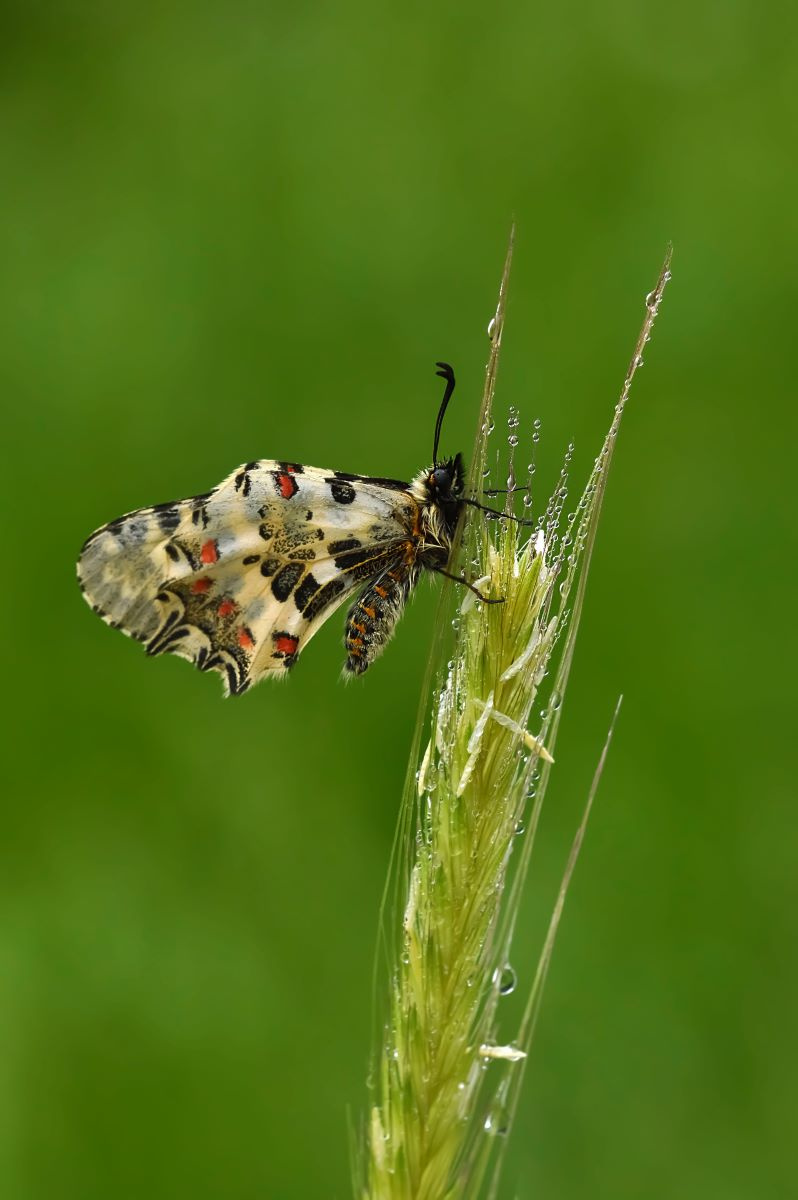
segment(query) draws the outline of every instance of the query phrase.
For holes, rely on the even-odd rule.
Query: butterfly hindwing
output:
[[[284,674],[322,623],[363,583],[403,569],[413,552],[419,505],[406,484],[394,480],[372,479],[262,459],[239,468],[214,490],[198,497],[135,511],[99,529],[85,544],[77,570],[86,599],[105,621],[140,641],[150,654],[174,653],[195,663],[201,669],[219,671],[229,692],[240,693],[268,673]]]

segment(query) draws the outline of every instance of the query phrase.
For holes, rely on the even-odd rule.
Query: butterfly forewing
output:
[[[219,671],[229,692],[240,693],[268,673],[284,674],[322,623],[365,582],[385,579],[393,594],[396,576],[406,579],[419,542],[419,501],[401,481],[363,477],[262,459],[237,469],[212,492],[187,500],[137,510],[99,529],[85,544],[77,570],[86,599],[104,620],[145,644],[149,654],[173,653],[193,661],[200,669]],[[367,665],[381,647],[376,637]]]

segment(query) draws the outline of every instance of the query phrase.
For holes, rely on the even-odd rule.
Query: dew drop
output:
[[[496,317],[492,317],[490,321],[487,328],[487,334],[490,340],[493,340],[497,330],[497,324]]]
[[[515,836],[521,836],[525,831],[525,824],[523,819],[518,819],[515,824],[514,831]]]
[[[515,972],[511,965],[508,963],[503,967],[494,971],[494,983],[500,995],[505,996],[510,994],[514,991],[516,984],[516,977]]]
[[[517,447],[519,440],[518,436],[515,434],[510,434],[508,437],[508,444],[513,448]]]
[[[509,1130],[509,1115],[503,1106],[497,1104],[494,1108],[489,1111],[485,1119],[483,1127],[486,1133],[492,1136],[506,1136]]]

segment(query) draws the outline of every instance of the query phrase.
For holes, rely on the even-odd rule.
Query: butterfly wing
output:
[[[77,570],[86,600],[106,622],[142,642],[151,655],[170,651],[222,676],[228,692],[241,693],[268,673],[284,674],[319,627],[360,584],[390,570],[412,553],[419,505],[401,481],[368,478],[262,459],[239,468],[212,492],[191,499],[137,510],[99,529],[85,543]]]

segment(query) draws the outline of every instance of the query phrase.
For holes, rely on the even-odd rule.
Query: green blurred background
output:
[[[793,689],[796,251],[796,28],[792,8],[705,0],[658,7],[624,0],[569,6],[339,3],[195,5],[169,0],[159,5],[3,4],[0,46],[0,326],[6,460],[6,698],[0,936],[0,1194],[4,1200],[348,1197],[347,1107],[357,1121],[364,1103],[374,928],[433,621],[436,589],[423,587],[384,660],[360,683],[341,685],[341,615],[322,631],[290,681],[223,703],[218,683],[175,659],[153,660],[91,616],[75,586],[73,560],[90,530],[129,508],[207,490],[240,462],[263,455],[404,478],[427,462],[439,389],[434,359],[453,361],[461,384],[444,434],[447,449],[470,448],[492,313],[511,215],[519,230],[498,396],[544,422],[538,472],[543,492],[573,437],[576,479],[587,471],[606,425],[667,240],[674,240],[674,277],[626,419],[612,476],[515,968],[523,989],[617,694],[627,698],[561,933],[504,1179],[503,1196],[741,1198],[794,1196],[797,995]]]

